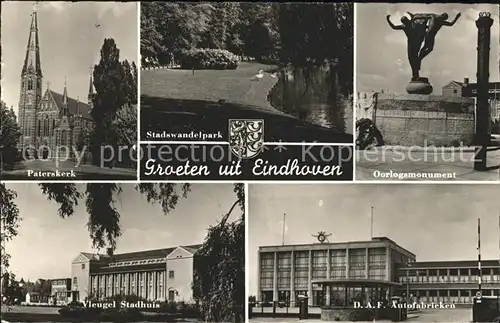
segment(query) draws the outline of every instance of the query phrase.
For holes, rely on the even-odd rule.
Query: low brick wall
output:
[[[458,146],[469,146],[473,143],[475,127],[474,100],[469,98],[461,98],[425,95],[395,95],[379,94],[372,118],[380,131],[387,145],[408,146],[443,146],[447,147]]]

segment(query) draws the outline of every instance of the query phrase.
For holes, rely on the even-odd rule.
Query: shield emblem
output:
[[[229,143],[231,152],[240,159],[250,159],[258,155],[262,151],[264,142],[264,120],[260,119],[229,119]]]

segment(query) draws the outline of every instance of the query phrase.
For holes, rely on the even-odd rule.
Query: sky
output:
[[[117,242],[116,254],[121,253],[165,248],[203,243],[209,226],[214,225],[227,213],[236,200],[236,196],[233,190],[233,184],[193,184],[191,191],[186,199],[180,199],[176,208],[167,215],[162,212],[161,205],[148,203],[134,188],[134,184],[122,184],[123,192],[117,200],[116,205],[121,215],[120,220],[122,235]],[[63,219],[57,215],[58,205],[45,199],[36,183],[17,184],[7,184],[7,188],[15,190],[18,194],[16,202],[20,210],[22,221],[16,237],[6,245],[7,252],[11,255],[10,269],[18,279],[23,278],[33,280],[40,278],[49,279],[71,277],[71,262],[82,252],[94,252],[86,225],[88,218],[84,203],[80,203],[72,217]],[[236,220],[241,214],[241,209],[235,208],[229,220]],[[80,190],[84,189],[84,184],[77,184]]]
[[[100,58],[100,50],[106,38],[114,38],[120,53],[120,60],[138,61],[138,6],[136,2],[123,3],[117,2],[42,2],[36,5],[42,71],[43,77],[43,87],[42,92],[46,90],[47,82],[50,82],[50,88],[56,92],[63,93],[65,77],[67,77],[68,96],[87,102],[89,85],[90,67],[99,62]],[[34,2],[18,2],[1,1],[2,64],[2,99],[9,107],[13,106],[16,113],[18,107],[20,91],[20,76],[25,56],[31,22],[31,17]]]
[[[257,255],[259,246],[281,245],[283,236],[283,216],[285,212],[285,244],[308,244],[318,242],[313,236],[321,230],[333,235],[328,238],[330,242],[363,241],[370,240],[371,234],[370,215],[372,206],[374,207],[373,228],[373,236],[386,236],[415,254],[417,261],[450,260],[477,260],[477,217],[481,215],[481,246],[483,259],[499,259],[499,244],[500,186],[494,185],[420,184],[416,185],[400,184],[349,184],[293,185],[266,185],[250,184],[248,194],[248,245],[249,295],[255,295],[257,290]]]
[[[499,70],[499,47],[500,35],[498,6],[490,4],[400,4],[373,3],[369,4],[356,5],[356,12],[357,92],[385,91],[398,94],[406,93],[405,89],[411,78],[411,70],[407,57],[407,38],[403,31],[397,31],[390,28],[385,17],[390,14],[392,23],[399,26],[401,17],[408,11],[414,13],[449,13],[449,21],[455,17],[457,13],[461,11],[461,16],[453,27],[444,27],[438,32],[434,49],[422,62],[421,77],[428,77],[430,83],[434,86],[434,95],[440,95],[442,87],[453,80],[462,82],[467,76],[471,82],[476,82],[477,60],[477,29],[475,22],[482,11],[490,12],[494,22],[491,31],[490,71],[490,81],[500,81]]]

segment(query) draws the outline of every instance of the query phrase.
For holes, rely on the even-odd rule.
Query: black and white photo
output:
[[[23,2],[5,1],[1,4],[2,60],[2,93],[1,108],[2,120],[1,165],[2,179],[23,180],[137,179],[137,110],[138,12],[138,2]]]
[[[141,74],[140,79],[141,119],[141,149],[148,152],[140,166],[141,180],[279,180],[351,180],[353,176],[353,3],[268,3],[264,2],[214,3],[150,2],[141,5]],[[262,170],[268,166],[272,169],[264,179]],[[318,157],[325,151],[329,158]]]
[[[228,141],[228,124],[231,119],[263,119],[265,142],[302,142],[353,143],[352,100],[353,66],[353,5],[346,3],[251,3],[207,2],[203,3],[153,2],[141,5],[141,58],[142,62],[141,83],[141,141]]]
[[[245,193],[243,184],[141,184],[125,183],[115,184],[9,183],[0,185],[0,202],[5,209],[2,213],[1,253],[2,275],[2,322],[90,322],[243,322],[245,313]]]
[[[496,4],[457,4],[373,3],[356,5],[356,133],[357,159],[356,176],[357,180],[400,180],[404,179],[425,180],[498,181],[500,160],[499,121],[500,116],[499,27],[499,10]]]
[[[359,321],[466,322],[494,322],[500,315],[497,303],[500,287],[500,205],[498,201],[500,189],[499,185],[456,185],[409,184],[377,185],[372,184],[312,185],[250,185],[248,191],[248,220],[249,322],[289,322],[301,319],[311,322]]]

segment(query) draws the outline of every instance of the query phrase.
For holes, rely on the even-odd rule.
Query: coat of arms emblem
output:
[[[231,152],[240,159],[250,159],[258,155],[262,151],[264,142],[264,120],[246,119],[229,119],[229,143]]]

